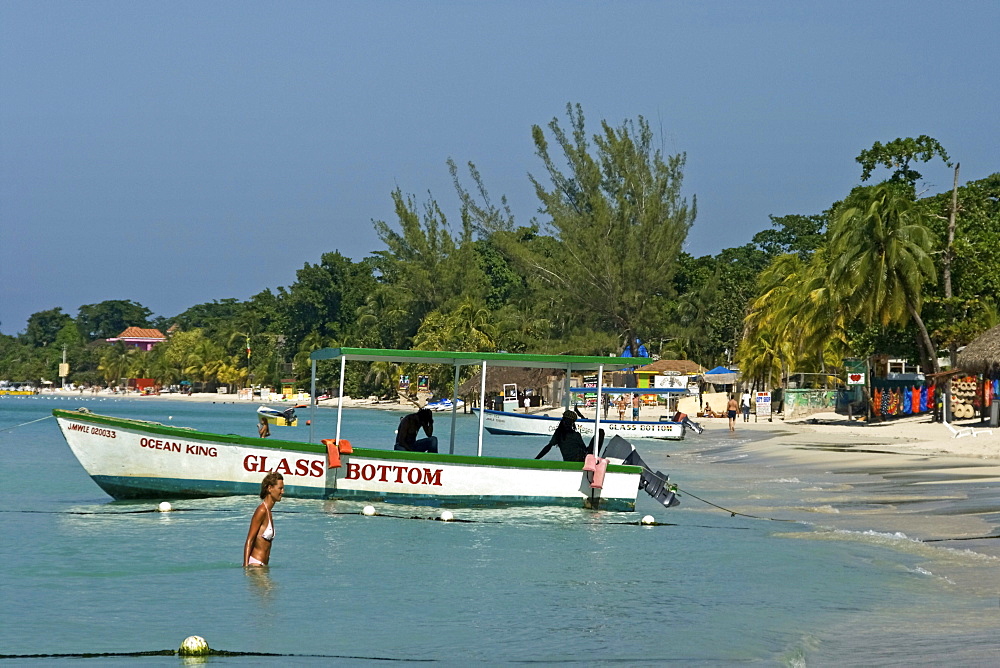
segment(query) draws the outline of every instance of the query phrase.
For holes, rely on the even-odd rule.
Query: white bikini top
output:
[[[265,505],[265,509],[268,515],[268,525],[266,529],[260,534],[260,537],[269,542],[273,541],[274,534],[274,530],[273,525],[271,519],[271,514]]]

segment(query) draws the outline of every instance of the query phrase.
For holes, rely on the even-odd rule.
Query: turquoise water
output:
[[[945,477],[914,466],[877,475],[844,467],[791,465],[783,459],[756,454],[750,435],[717,429],[681,442],[635,441],[648,463],[669,473],[683,491],[748,515],[796,520],[785,522],[734,516],[685,495],[681,507],[665,511],[642,493],[635,513],[597,513],[573,509],[453,510],[465,523],[430,522],[434,508],[379,505],[388,516],[363,517],[358,503],[285,500],[274,509],[276,536],[269,570],[245,572],[240,565],[249,517],[259,499],[242,497],[174,502],[176,513],[151,512],[156,502],[113,502],[90,480],[71,454],[52,419],[7,429],[49,415],[52,408],[87,406],[90,410],[230,433],[254,434],[254,406],[174,401],[0,397],[0,449],[5,472],[0,508],[0,655],[140,652],[176,648],[187,635],[203,635],[215,649],[296,656],[210,657],[207,663],[234,665],[350,665],[431,660],[446,665],[533,663],[547,664],[700,665],[746,662],[768,665],[895,665],[988,664],[1000,661],[1000,562],[996,540],[925,543],[919,538],[996,534],[1000,518],[1000,484],[968,475]],[[357,445],[390,447],[398,413],[346,409],[344,436]],[[484,454],[533,456],[544,443],[542,438],[486,435]],[[471,416],[459,416],[460,453],[474,453],[476,422]],[[323,409],[316,418],[317,437],[332,437],[335,410]],[[46,665],[83,659],[47,657],[7,660],[6,665]],[[123,659],[152,666],[184,665],[177,656]],[[308,439],[304,422],[280,431],[282,437]],[[669,525],[642,528],[634,523],[646,513]],[[448,419],[438,418],[438,430],[446,451]]]

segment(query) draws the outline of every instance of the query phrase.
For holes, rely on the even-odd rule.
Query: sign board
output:
[[[410,379],[408,375],[401,375],[399,381],[399,390],[408,390],[410,383]]]
[[[653,383],[653,387],[659,389],[683,389],[687,388],[689,380],[688,376],[676,375],[658,375],[652,377]]]
[[[771,392],[755,392],[756,414],[758,419],[765,417],[769,418],[771,415]]]
[[[64,362],[59,364],[58,368],[59,370],[58,375],[64,378],[69,375],[69,364]]]
[[[847,375],[847,385],[865,385],[866,375],[864,372],[849,372]]]
[[[418,375],[418,391],[425,391],[429,390],[429,376],[425,375]]]
[[[517,399],[517,384],[504,384],[503,389],[505,399]]]

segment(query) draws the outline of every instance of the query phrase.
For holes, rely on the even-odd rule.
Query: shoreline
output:
[[[955,437],[945,424],[931,421],[929,416],[924,414],[871,424],[848,419],[844,416],[830,412],[787,421],[777,418],[771,422],[756,422],[751,414],[751,422],[742,422],[742,416],[737,417],[735,436],[744,431],[769,434],[767,440],[785,441],[790,446],[804,445],[803,436],[810,435],[808,445],[850,449],[862,445],[876,447],[892,453],[933,457],[947,456],[995,461],[1000,466],[1000,429],[985,428],[977,417],[952,423],[957,430],[972,427],[977,432],[975,436]],[[55,389],[33,396],[75,398],[109,398],[138,400],[153,399],[208,403],[282,406],[297,405],[296,401],[281,401],[241,400],[236,395],[203,393],[151,395],[96,393],[62,390]],[[400,412],[415,411],[415,405],[398,401],[373,402],[370,398],[360,399],[344,397],[343,407]],[[728,418],[698,418],[706,432],[728,431]],[[559,415],[563,410],[560,406],[529,411],[534,415]],[[337,398],[318,401],[317,408],[337,408]],[[663,411],[655,411],[644,416],[657,415]]]

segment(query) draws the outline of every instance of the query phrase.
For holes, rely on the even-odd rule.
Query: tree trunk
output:
[[[943,258],[944,295],[947,301],[952,298],[951,265],[953,257],[953,246],[956,226],[957,210],[957,193],[960,163],[955,164],[952,198],[949,216],[947,243]],[[949,346],[951,368],[955,369],[957,362],[957,343],[952,341]],[[948,301],[948,315],[952,316],[952,304]]]
[[[952,298],[951,268],[951,264],[953,257],[953,246],[955,233],[957,212],[957,193],[960,165],[956,163],[955,167],[952,198],[949,216],[947,243],[943,258],[943,271],[944,295],[946,299]]]
[[[916,324],[920,334],[920,342],[927,355],[934,373],[940,373],[940,368],[938,362],[937,353],[935,347],[919,314],[908,300],[907,307],[911,316]]]

